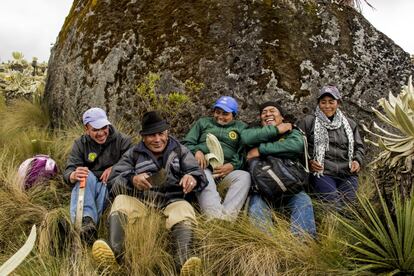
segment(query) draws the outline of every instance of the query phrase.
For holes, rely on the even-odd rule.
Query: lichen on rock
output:
[[[409,55],[387,37],[378,31],[353,9],[325,1],[286,0],[282,1],[170,1],[133,1],[129,0],[109,1],[87,1],[75,0],[55,45],[49,63],[49,73],[46,89],[46,96],[56,124],[72,121],[90,106],[100,106],[106,109],[114,120],[125,119],[136,128],[142,114],[148,107],[141,104],[137,97],[136,88],[145,81],[150,71],[160,76],[160,86],[168,93],[179,92],[190,81],[196,84],[202,84],[202,89],[190,97],[191,103],[178,115],[183,117],[182,121],[178,120],[172,132],[180,137],[197,118],[208,113],[215,99],[222,95],[233,95],[240,103],[240,119],[250,122],[257,116],[257,104],[270,99],[280,101],[294,118],[299,118],[313,110],[318,89],[322,84],[335,83],[344,94],[343,109],[358,121],[371,122],[370,106],[377,106],[377,99],[399,88],[414,71]]]

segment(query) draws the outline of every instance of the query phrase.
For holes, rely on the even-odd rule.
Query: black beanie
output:
[[[143,115],[142,122],[142,129],[140,132],[141,135],[148,135],[157,133],[162,132],[168,129],[169,129],[169,125],[166,121],[161,115],[158,111],[149,111],[151,112],[147,112]]]
[[[269,106],[271,106],[276,107],[279,111],[282,117],[284,116],[284,111],[278,103],[273,101],[268,101],[264,103],[262,103],[259,107],[259,112],[260,114],[263,110],[265,108]]]

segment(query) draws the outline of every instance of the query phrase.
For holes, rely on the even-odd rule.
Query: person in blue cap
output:
[[[106,184],[111,173],[112,167],[132,145],[130,138],[116,130],[110,123],[104,110],[100,108],[95,107],[87,110],[83,115],[84,134],[75,141],[67,160],[67,164],[63,174],[64,181],[73,186],[70,205],[70,213],[72,222],[75,222],[76,210],[78,199],[80,181],[86,178],[82,224],[80,231],[81,238],[91,244],[96,236],[97,230],[96,226],[104,209],[107,195],[107,188]]]
[[[244,164],[244,148],[240,140],[240,132],[248,126],[241,121],[234,119],[238,112],[238,104],[234,98],[227,96],[221,96],[215,103],[213,107],[213,116],[203,117],[196,121],[182,142],[192,151],[200,166],[204,171],[208,180],[208,184],[206,188],[196,195],[201,209],[208,219],[214,218],[228,220],[234,220],[243,206],[249,192],[251,179],[248,172],[241,170]],[[222,149],[224,162],[220,165],[213,167],[206,157],[211,151],[207,144],[208,133],[214,135],[217,139]],[[223,200],[217,190],[217,185],[222,185],[229,188]]]

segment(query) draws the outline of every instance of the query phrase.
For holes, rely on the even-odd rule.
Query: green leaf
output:
[[[395,111],[396,116],[397,120],[401,127],[400,129],[404,130],[407,134],[414,138],[414,121],[413,119],[408,117],[406,113],[403,111],[399,105],[397,105]]]
[[[376,109],[372,107],[373,108],[371,108],[378,118],[387,124],[392,125],[390,126],[394,125],[394,122],[386,116],[381,113],[381,112]]]
[[[414,201],[411,197],[403,202],[395,191],[393,195],[392,204],[395,209],[394,216],[390,211],[377,186],[381,208],[378,212],[367,198],[359,196],[358,197],[360,203],[358,209],[352,210],[356,218],[352,224],[339,217],[338,219],[341,223],[355,239],[355,243],[343,242],[346,246],[354,251],[355,255],[348,257],[352,260],[357,262],[358,267],[355,271],[372,271],[379,270],[391,275],[401,272],[414,272],[414,256],[413,252],[414,244]]]

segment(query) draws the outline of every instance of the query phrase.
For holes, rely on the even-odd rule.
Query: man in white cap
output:
[[[67,165],[63,174],[64,180],[69,184],[74,185],[71,196],[70,213],[72,222],[75,221],[80,182],[82,179],[86,179],[86,184],[84,198],[82,225],[80,231],[81,238],[88,243],[92,243],[96,237],[96,226],[104,209],[107,196],[107,189],[106,184],[111,173],[112,167],[131,146],[131,139],[125,135],[117,131],[110,123],[104,110],[100,108],[95,107],[87,110],[83,115],[83,122],[85,133],[75,141],[67,161]]]

